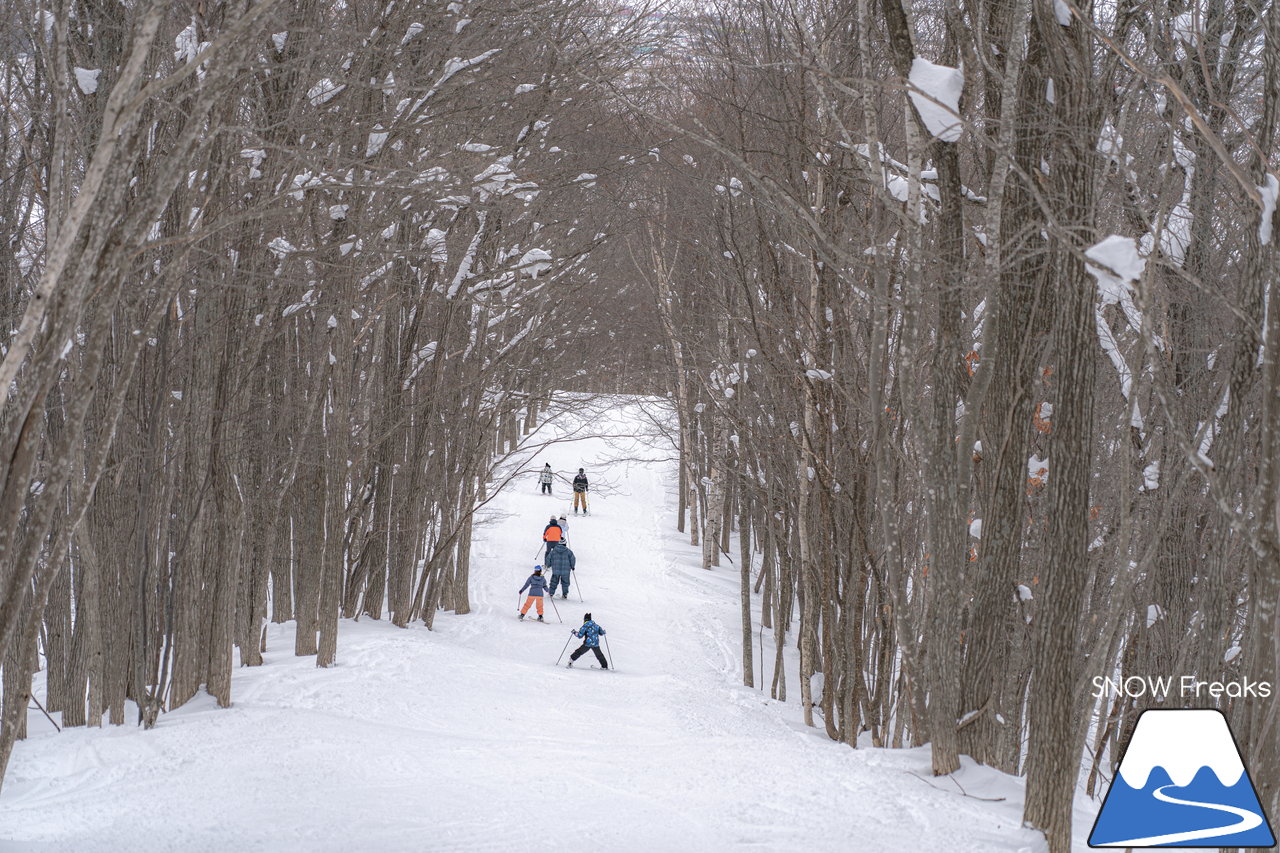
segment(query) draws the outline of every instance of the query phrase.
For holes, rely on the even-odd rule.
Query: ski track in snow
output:
[[[583,844],[596,851],[1012,851],[1036,853],[1045,849],[1041,835],[1021,828],[1022,782],[965,759],[956,780],[974,797],[961,797],[951,780],[929,778],[929,750],[850,749],[801,724],[794,654],[788,648],[788,704],[741,685],[738,569],[729,562],[707,573],[674,522],[675,471],[668,448],[642,448],[653,461],[610,462],[610,456],[638,454],[615,440],[587,437],[554,445],[522,461],[528,470],[486,508],[473,550],[471,615],[438,614],[434,631],[367,620],[342,622],[337,667],[317,670],[313,658],[293,657],[293,623],[270,626],[264,667],[236,669],[231,709],[219,709],[203,694],[145,732],[132,725],[56,733],[38,711],[29,716],[30,738],[17,745],[0,799],[0,851],[330,851],[363,850],[453,851],[558,850]],[[570,598],[547,607],[548,626],[517,621],[518,588],[541,557],[540,532],[551,512],[568,512],[569,538],[579,566]],[[586,610],[604,626],[620,671],[598,672],[551,667]],[[551,498],[539,494],[535,473],[545,460],[565,476],[584,466],[595,484],[616,483],[617,493],[593,496],[591,517],[573,517],[568,484],[557,479]],[[624,433],[644,420],[628,404],[614,408],[597,427]],[[1077,808],[1079,850],[1094,809]],[[774,655],[771,635],[763,644],[769,673]]]

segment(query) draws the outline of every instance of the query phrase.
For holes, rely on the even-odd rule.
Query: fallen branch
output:
[[[1001,797],[982,797],[968,794],[953,775],[949,774],[945,777],[950,779],[957,787],[962,795],[969,798],[986,802],[1003,802],[1007,798]],[[945,790],[933,784],[927,779],[911,771],[905,771],[931,787],[937,790],[945,792]]]
[[[37,707],[51,723],[60,734],[61,728],[39,701],[32,693],[30,697]]]

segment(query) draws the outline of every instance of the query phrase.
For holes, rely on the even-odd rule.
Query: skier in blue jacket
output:
[[[558,585],[561,589],[563,598],[567,598],[569,592],[571,573],[576,567],[576,558],[572,551],[562,542],[553,544],[547,556],[547,567],[551,570],[550,595],[555,596]]]
[[[599,648],[599,637],[607,633],[603,628],[592,620],[591,613],[584,613],[584,624],[578,629],[571,632],[575,637],[584,638],[583,644],[571,654],[567,667],[571,668],[574,662],[589,650],[593,652],[600,664],[602,669],[609,669],[606,658]]]
[[[536,604],[538,615],[538,621],[544,621],[544,594],[546,590],[546,580],[542,573],[542,568],[539,564],[518,592],[523,594],[527,588],[530,592],[519,612],[519,619],[524,619],[531,605]]]

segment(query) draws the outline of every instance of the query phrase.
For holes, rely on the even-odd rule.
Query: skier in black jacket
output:
[[[584,515],[587,513],[587,503],[586,496],[589,486],[588,481],[583,468],[580,468],[572,483],[574,495],[574,500],[573,504],[574,514],[577,515],[580,503]]]

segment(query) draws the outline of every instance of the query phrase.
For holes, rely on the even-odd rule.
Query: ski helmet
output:
[[[550,521],[553,522],[557,521],[557,517],[553,514],[550,518]]]
[[[584,622],[591,621],[592,616],[590,612],[584,614],[583,620]]]
[[[534,570],[535,573],[541,573],[542,569],[542,565],[535,565]]]
[[[584,473],[584,469],[580,467],[578,473],[580,474]]]

